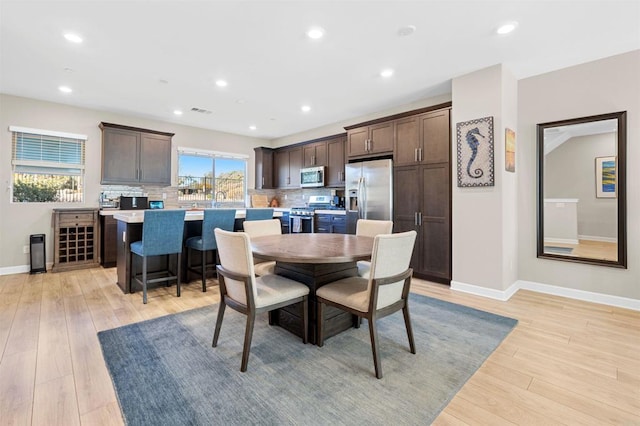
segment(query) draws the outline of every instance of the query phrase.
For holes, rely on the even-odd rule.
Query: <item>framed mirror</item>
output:
[[[537,257],[542,258],[626,268],[626,111],[539,124],[537,128],[538,158],[538,208]]]

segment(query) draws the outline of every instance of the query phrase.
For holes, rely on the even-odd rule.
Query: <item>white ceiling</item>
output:
[[[450,78],[503,62],[519,79],[640,48],[640,1],[481,1],[163,1],[64,1],[0,0],[0,93],[15,95],[269,139],[281,137],[450,92]],[[515,33],[499,37],[494,30],[507,20],[520,23]],[[327,31],[323,40],[309,40],[304,33],[315,24]],[[62,37],[69,30],[84,37],[83,44],[72,44]],[[398,29],[413,24],[417,30],[410,36],[398,36]],[[390,79],[383,79],[378,73],[388,66],[396,71]],[[74,91],[68,95],[58,91],[59,86],[68,85]],[[224,88],[216,87],[215,80],[223,78],[230,84]],[[191,113],[193,107],[209,110],[212,114]],[[299,108],[306,103],[313,109],[305,114]],[[179,117],[173,114],[175,108],[185,112]]]

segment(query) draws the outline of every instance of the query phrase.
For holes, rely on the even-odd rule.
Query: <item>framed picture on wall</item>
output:
[[[509,128],[505,128],[505,170],[514,173],[515,171],[515,149],[516,139],[515,132]]]
[[[610,156],[608,157],[596,157],[595,162],[596,190],[596,198],[616,198],[616,156]]]
[[[456,127],[457,139],[457,173],[458,187],[479,187],[494,186],[494,147],[493,124],[493,117],[485,117],[483,118],[457,123]]]

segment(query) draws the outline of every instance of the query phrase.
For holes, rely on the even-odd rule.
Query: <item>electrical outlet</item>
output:
[[[285,200],[287,200],[287,194],[285,194],[284,197]]]
[[[167,195],[166,193],[162,193],[162,197],[164,201],[165,199],[166,201]]]
[[[26,246],[23,246],[23,253],[25,254],[29,254],[30,252],[30,247],[28,245],[24,245]]]

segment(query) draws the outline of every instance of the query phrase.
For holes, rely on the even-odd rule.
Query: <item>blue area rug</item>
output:
[[[218,304],[98,333],[105,360],[113,381],[125,422],[129,425],[243,425],[254,424],[277,425],[293,424],[310,425],[345,424],[430,424],[464,384],[516,325],[516,320],[411,293],[410,304],[417,354],[410,354],[401,312],[378,320],[380,348],[384,378],[375,379],[367,322],[359,329],[351,329],[326,340],[323,348],[311,344],[303,345],[299,338],[276,326],[268,326],[266,314],[256,322],[247,373],[239,372],[246,316],[227,308],[218,347],[212,349],[211,344]]]

